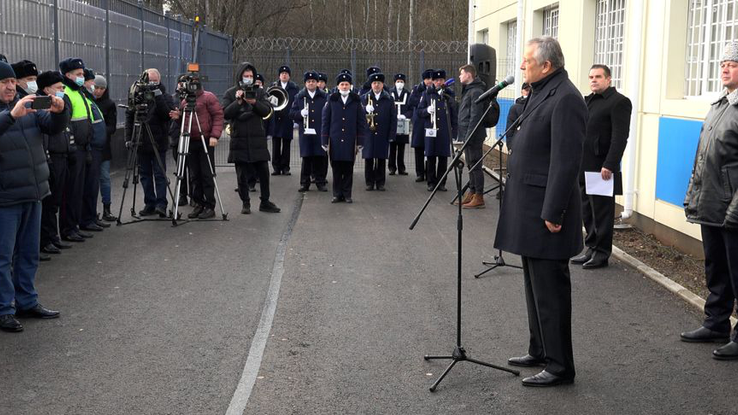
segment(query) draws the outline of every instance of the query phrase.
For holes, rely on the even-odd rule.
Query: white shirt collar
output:
[[[314,98],[316,93],[317,93],[317,89],[316,91],[312,91],[308,90],[307,91],[311,98]]]
[[[287,88],[288,83],[284,83],[280,81],[281,85],[282,88],[285,89]]]
[[[348,96],[341,96],[341,98],[344,104],[348,103],[347,102]]]

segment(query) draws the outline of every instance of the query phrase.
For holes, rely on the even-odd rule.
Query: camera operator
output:
[[[60,312],[49,310],[38,303],[34,282],[39,258],[41,200],[49,194],[49,171],[43,144],[43,134],[54,135],[63,131],[67,125],[69,115],[63,99],[51,95],[49,111],[32,109],[35,100],[44,98],[33,95],[18,99],[16,88],[16,76],[11,66],[4,62],[0,62],[0,234],[0,330],[19,333],[24,328],[14,316],[45,319],[58,317]]]
[[[161,76],[157,69],[152,68],[146,70],[148,81],[148,91],[153,93],[154,100],[148,103],[147,114],[142,122],[149,128],[143,127],[138,150],[140,180],[144,193],[144,209],[138,213],[142,216],[149,216],[157,213],[161,218],[166,217],[167,199],[166,154],[169,142],[168,136],[170,121],[169,112],[175,109],[175,104],[170,95],[166,93],[165,87],[160,83]],[[126,114],[126,124],[125,133],[127,147],[132,145],[132,133],[136,108],[129,105]],[[159,155],[158,161],[154,145]],[[142,91],[138,93],[146,93]]]
[[[277,213],[281,210],[269,200],[270,195],[269,184],[269,168],[268,164],[270,159],[265,132],[263,127],[262,118],[270,113],[271,109],[263,90],[254,84],[254,78],[256,71],[254,66],[247,62],[242,64],[237,73],[236,85],[225,92],[223,101],[224,117],[231,123],[231,137],[228,163],[235,163],[238,185],[238,191],[243,204],[241,214],[250,214],[249,178],[258,175],[260,187],[260,211],[272,213]]]
[[[183,111],[189,98],[195,101],[195,111],[200,125],[193,120],[189,148],[188,165],[190,176],[190,197],[195,200],[195,208],[187,217],[192,218],[206,219],[215,217],[215,183],[210,167],[215,168],[214,153],[214,147],[218,145],[218,140],[222,134],[224,121],[222,108],[216,96],[212,93],[203,89],[197,73],[190,73],[179,76],[178,81],[178,91],[181,97],[186,89],[188,97],[181,101],[179,108],[170,111],[169,115],[175,122],[172,127],[172,134],[178,143],[182,111]],[[206,156],[202,143],[202,137],[209,148]]]

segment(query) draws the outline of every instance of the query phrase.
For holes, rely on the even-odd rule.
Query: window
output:
[[[516,56],[517,38],[517,21],[512,21],[507,23],[507,32],[506,59],[501,69],[503,70],[506,75],[511,75],[515,74],[516,66],[519,57]]]
[[[611,68],[612,75],[612,85],[620,89],[622,80],[622,64],[625,12],[625,0],[597,0],[596,15],[595,40],[595,49],[594,64],[604,64]]]
[[[559,6],[555,5],[545,9],[543,19],[543,36],[550,36],[558,39],[558,30]]]
[[[477,32],[477,42],[480,43],[489,45],[489,33],[488,29],[486,29]]]
[[[726,43],[735,39],[738,34],[738,0],[690,0],[688,19],[687,58],[685,73],[685,96],[690,97],[709,95],[720,92],[723,88],[719,78],[719,62]]]

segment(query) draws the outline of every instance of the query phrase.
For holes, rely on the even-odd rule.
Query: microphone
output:
[[[496,85],[491,88],[482,94],[475,102],[475,104],[479,104],[483,101],[490,97],[495,97],[499,92],[499,91],[510,85],[514,83],[514,76],[510,75]]]
[[[455,81],[454,77],[449,79],[445,81],[445,86],[450,86],[454,85]]]

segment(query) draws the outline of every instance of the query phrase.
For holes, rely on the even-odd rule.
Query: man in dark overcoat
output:
[[[622,176],[620,170],[620,163],[627,143],[632,106],[630,100],[618,92],[611,84],[612,79],[610,69],[605,65],[596,64],[591,67],[589,75],[591,94],[585,97],[589,113],[586,140],[583,148],[582,171],[580,175],[580,191],[582,198],[582,210],[584,225],[586,230],[585,245],[587,249],[585,253],[572,259],[572,263],[582,264],[583,269],[593,269],[607,266],[612,249],[615,211],[615,195],[622,195]],[[613,196],[587,195],[584,172],[595,172],[600,174],[603,180],[614,180],[614,192]]]
[[[333,195],[332,204],[341,202],[352,203],[353,170],[356,156],[362,149],[368,129],[366,121],[365,111],[361,103],[361,99],[359,95],[351,91],[352,85],[351,75],[342,72],[336,79],[338,90],[330,95],[322,113],[322,147],[328,153],[333,173]]]
[[[452,94],[445,88],[446,70],[433,70],[432,79],[432,86],[425,90],[418,107],[417,113],[424,121],[424,126],[422,130],[425,134],[424,150],[427,161],[427,185],[428,191],[432,191],[447,169],[448,158],[451,154],[451,144],[457,134],[458,119],[456,106]],[[442,191],[446,191],[444,179],[438,188]],[[435,130],[434,134],[429,134],[430,130]]]
[[[366,190],[371,191],[375,189],[381,191],[385,191],[386,175],[386,164],[390,144],[395,141],[397,125],[397,111],[392,98],[384,89],[385,76],[381,73],[375,73],[370,76],[370,91],[362,96],[362,104],[365,108],[367,115],[372,115],[374,119],[373,124],[369,124],[369,132],[362,153],[365,163],[365,172]]]
[[[426,69],[421,75],[423,79],[418,85],[414,86],[410,98],[409,106],[412,111],[412,117],[411,122],[412,126],[411,133],[411,146],[414,150],[416,177],[416,182],[421,182],[426,180],[426,172],[424,148],[425,144],[425,136],[424,119],[418,113],[417,109],[420,103],[421,99],[427,88],[432,85],[432,81],[431,76],[434,69]]]
[[[522,115],[522,121],[515,137],[515,150],[508,159],[508,177],[494,245],[498,249],[520,255],[523,265],[530,337],[528,355],[511,358],[509,364],[521,366],[545,366],[545,370],[536,375],[523,379],[524,386],[551,386],[573,382],[575,375],[571,334],[571,285],[568,265],[569,259],[582,250],[581,209],[578,180],[588,115],[586,105],[580,93],[569,79],[564,67],[564,58],[558,41],[551,37],[540,37],[527,42],[521,69],[532,91]]]
[[[296,96],[290,112],[291,119],[299,125],[299,143],[302,166],[300,176],[300,192],[308,192],[311,182],[311,177],[315,177],[315,182],[319,191],[326,191],[328,161],[326,152],[321,148],[321,136],[322,110],[327,100],[327,95],[318,87],[319,73],[312,71],[307,71],[304,75],[305,87]]]
[[[394,100],[397,108],[397,116],[398,122],[403,121],[411,119],[414,111],[410,104],[410,97],[411,93],[405,88],[407,76],[403,73],[399,73],[394,76],[395,85],[390,89],[390,94]],[[396,171],[400,175],[407,175],[406,168],[404,160],[405,148],[409,141],[409,134],[397,134],[394,142],[390,144],[390,156],[388,165],[389,169],[389,175],[394,175]]]
[[[270,130],[268,134],[272,136],[272,164],[273,170],[272,175],[291,175],[290,170],[290,152],[293,135],[293,122],[289,114],[290,109],[299,90],[296,84],[290,80],[291,74],[291,70],[289,66],[281,66],[278,71],[279,79],[272,84],[274,86],[279,86],[286,91],[289,97],[288,105],[283,109],[279,111],[275,111],[271,118]]]

